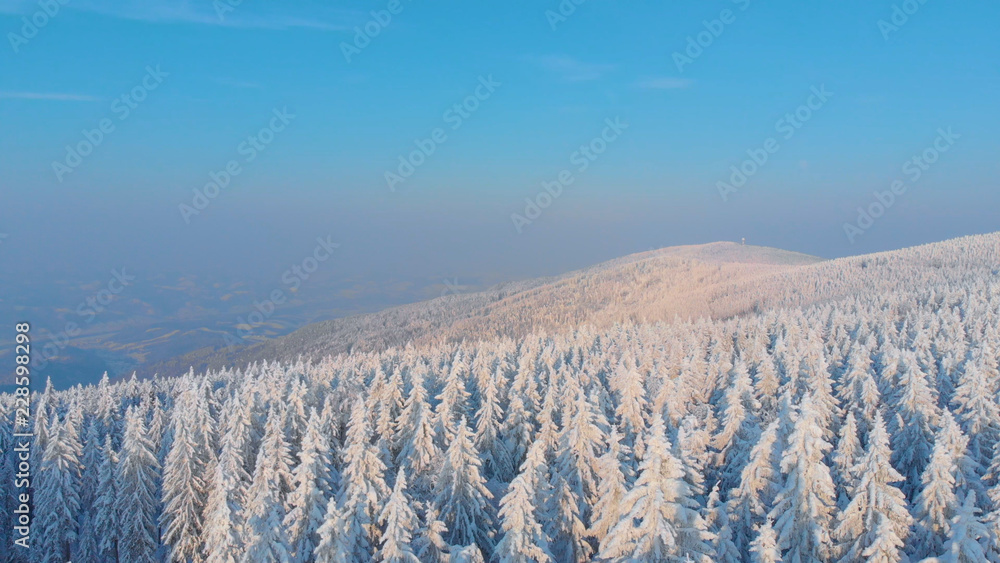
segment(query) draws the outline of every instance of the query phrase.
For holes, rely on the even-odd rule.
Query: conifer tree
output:
[[[441,441],[442,445],[450,444],[453,440],[459,418],[466,416],[470,394],[466,387],[465,375],[468,369],[460,351],[458,352],[450,371],[446,374],[444,387],[438,398],[438,402],[435,412],[435,434]]]
[[[663,417],[656,412],[646,442],[647,449],[640,465],[638,479],[622,502],[622,517],[600,544],[600,558],[650,561],[686,557],[696,561],[708,561],[708,553],[713,552],[705,540],[711,539],[688,484],[684,480],[684,470],[680,461],[671,453],[672,447],[667,439]]]
[[[990,539],[990,533],[986,526],[980,521],[978,508],[974,492],[969,492],[965,499],[956,509],[948,534],[948,539],[944,546],[944,553],[936,559],[940,563],[979,563],[987,561],[988,546]]]
[[[250,486],[247,493],[245,510],[246,530],[244,537],[244,561],[276,560],[286,561],[291,559],[291,550],[285,528],[283,524],[286,514],[286,497],[292,487],[292,482],[290,449],[285,437],[284,412],[272,407],[269,413],[265,433]]]
[[[159,509],[157,483],[159,479],[159,464],[154,453],[153,445],[146,435],[144,416],[138,408],[130,406],[125,417],[125,432],[116,475],[117,505],[117,515],[121,516],[121,532],[118,539],[118,560],[139,563],[153,563],[158,544],[157,520]]]
[[[937,421],[938,416],[935,398],[924,374],[914,362],[905,362],[899,374],[899,389],[896,409],[895,426],[892,430],[893,439],[892,446],[894,452],[893,465],[899,467],[906,480],[901,490],[911,499],[915,497],[922,473],[928,462],[934,439],[933,426]]]
[[[477,449],[481,452],[483,472],[484,477],[488,479],[493,478],[505,482],[509,481],[514,470],[510,456],[505,443],[499,434],[501,422],[504,416],[497,386],[497,377],[487,378],[485,386],[481,391],[481,403],[476,415],[476,431],[475,442]]]
[[[838,505],[841,509],[845,508],[850,501],[850,492],[855,484],[856,478],[854,471],[855,465],[863,452],[861,444],[858,438],[858,430],[856,420],[853,412],[849,412],[844,423],[841,427],[839,440],[832,456],[835,481],[838,487]]]
[[[237,563],[244,548],[240,531],[240,512],[244,501],[243,488],[250,480],[243,467],[243,457],[237,444],[237,434],[231,430],[223,436],[222,449],[211,483],[210,492],[206,503],[204,531],[205,537],[205,563]]]
[[[751,559],[751,563],[782,563],[781,553],[778,547],[777,541],[778,539],[771,520],[768,519],[758,528],[756,536],[750,545]]]
[[[414,539],[414,546],[417,555],[422,563],[449,563],[450,559],[449,552],[449,547],[442,536],[447,530],[445,525],[438,518],[438,512],[430,505],[424,511],[420,524],[417,535]]]
[[[297,561],[306,561],[312,554],[318,542],[317,530],[322,525],[329,499],[325,493],[330,490],[329,480],[331,463],[328,440],[322,431],[321,419],[315,408],[311,408],[302,442],[302,447],[299,457],[299,463],[293,471],[293,479],[295,486],[288,498],[290,509],[284,520],[284,525],[288,530],[289,544]]]
[[[755,529],[763,523],[781,486],[778,466],[780,455],[778,440],[778,430],[781,422],[775,419],[765,430],[750,452],[750,460],[742,472],[739,486],[731,491],[729,500],[726,507],[733,527],[734,543],[740,550],[745,552],[750,544]]]
[[[485,481],[480,472],[481,462],[471,438],[471,434],[463,416],[455,431],[455,435],[445,454],[445,460],[438,479],[435,491],[435,506],[438,510],[442,521],[448,529],[444,537],[452,545],[468,545],[475,543],[488,552],[493,550],[495,518],[490,500],[493,494],[485,487]]]
[[[436,472],[440,465],[441,452],[435,441],[433,415],[427,402],[427,394],[422,374],[418,371],[414,372],[411,391],[407,398],[400,416],[399,438],[401,445],[400,453],[397,457],[397,465],[405,470],[410,477],[415,490],[425,493],[431,488],[431,476]]]
[[[955,492],[955,476],[957,472],[953,452],[945,440],[940,436],[935,443],[931,459],[922,476],[922,488],[916,499],[914,516],[916,520],[914,539],[911,545],[911,551],[920,557],[931,556],[942,551],[944,538],[950,533],[951,521],[958,508],[958,499]]]
[[[372,431],[363,400],[357,400],[352,410],[348,433],[348,447],[344,454],[345,467],[342,477],[342,486],[338,496],[330,500],[323,523],[318,530],[319,542],[313,554],[318,562],[350,561],[369,562],[382,537],[378,522],[383,503],[389,494],[383,475],[386,469],[378,450],[371,442]]]
[[[956,407],[957,417],[969,439],[968,451],[971,458],[983,466],[988,464],[992,456],[992,449],[1000,437],[1000,407],[997,403],[995,381],[989,381],[985,375],[986,370],[974,361],[969,363],[960,378],[952,402]]]
[[[781,461],[781,470],[784,476],[784,484],[775,501],[771,516],[774,520],[784,558],[789,561],[826,560],[830,554],[830,534],[836,494],[829,468],[823,460],[832,447],[825,441],[819,414],[810,396],[805,396],[800,404],[794,425]]]
[[[97,552],[99,561],[118,561],[118,547],[120,535],[121,522],[117,509],[117,493],[115,476],[118,459],[113,447],[110,433],[105,436],[104,445],[100,450],[100,464],[98,468],[98,480],[92,507],[92,529],[98,532],[97,539]]]
[[[69,418],[61,423],[53,414],[38,476],[37,495],[37,510],[40,528],[38,549],[45,561],[61,562],[70,560],[72,546],[77,539],[78,518],[80,513],[80,466],[78,456],[79,444],[75,443],[76,437],[70,430],[72,422]]]
[[[881,415],[877,413],[865,453],[858,461],[852,472],[857,475],[857,483],[851,489],[851,501],[841,514],[835,535],[841,541],[843,557],[842,561],[870,560],[874,557],[870,553],[878,553],[876,560],[888,563],[896,563],[904,557],[900,549],[908,535],[912,519],[907,509],[904,494],[893,484],[903,482],[903,477],[890,464],[891,452],[887,433]]]
[[[539,521],[536,507],[537,489],[545,462],[543,448],[537,443],[529,451],[520,473],[509,486],[507,494],[501,499],[499,515],[502,521],[503,536],[498,543],[494,555],[502,563],[548,563],[553,561],[553,557],[549,549],[548,540]]]
[[[413,536],[417,522],[416,515],[410,505],[410,500],[406,492],[406,481],[405,474],[401,469],[397,475],[394,488],[378,521],[385,527],[382,539],[382,543],[375,560],[385,563],[420,563],[411,546]]]
[[[598,474],[600,478],[597,493],[597,499],[592,512],[591,520],[590,535],[600,544],[608,533],[621,519],[621,503],[627,493],[626,476],[623,472],[623,457],[625,453],[617,428],[612,428],[608,441],[608,451],[598,459]]]
[[[169,547],[169,557],[173,562],[201,561],[201,537],[203,525],[202,514],[206,498],[206,486],[202,479],[204,456],[198,452],[207,445],[203,442],[199,443],[191,430],[188,410],[190,402],[182,401],[175,408],[171,429],[172,444],[166,458],[163,470],[162,496],[163,508],[160,518],[160,525],[162,532],[162,542]]]

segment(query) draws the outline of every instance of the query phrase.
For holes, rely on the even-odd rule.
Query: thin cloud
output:
[[[530,56],[528,60],[546,70],[558,75],[562,80],[573,82],[598,80],[607,73],[613,71],[616,67],[611,64],[587,63],[569,56],[561,55]]]
[[[695,82],[689,79],[670,77],[656,77],[641,80],[635,84],[635,87],[642,89],[661,90],[681,89],[690,87]]]
[[[56,101],[91,102],[103,101],[103,98],[86,95],[58,93],[18,92],[0,91],[0,99],[14,99],[33,100]]]
[[[322,9],[319,5],[304,8],[298,13],[289,13],[283,5],[279,11],[262,11],[248,2],[233,5],[223,0],[202,2],[151,0],[140,2],[121,0],[76,0],[66,5],[64,9],[93,13],[120,19],[153,23],[181,23],[252,29],[312,29],[326,31],[346,31],[364,20],[364,14],[355,11]],[[35,3],[16,0],[0,0],[0,13],[28,13],[38,9]]]

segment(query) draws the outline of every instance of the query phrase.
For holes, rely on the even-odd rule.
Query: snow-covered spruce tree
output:
[[[760,405],[760,411],[763,419],[769,422],[777,415],[777,399],[779,395],[780,383],[780,378],[772,357],[764,351],[756,365],[754,383],[755,397]]]
[[[957,508],[951,523],[947,541],[944,545],[943,554],[936,558],[937,563],[980,563],[988,560],[987,555],[990,551],[989,544],[991,535],[987,527],[981,522],[974,492],[969,492],[965,499]]]
[[[942,551],[944,538],[950,533],[951,521],[958,508],[958,500],[955,490],[955,475],[957,471],[952,449],[939,433],[939,438],[935,443],[931,459],[922,476],[922,488],[915,502],[914,516],[916,521],[914,528],[914,535],[909,551],[918,558],[932,556]]]
[[[711,431],[698,416],[692,414],[685,417],[677,431],[676,441],[673,445],[673,455],[678,458],[685,473],[685,481],[690,485],[692,495],[696,500],[703,501],[707,490],[706,481],[712,482],[716,481],[715,467],[712,463],[713,453],[710,448],[711,438]],[[710,414],[709,409],[701,409],[701,414]]]
[[[538,512],[535,505],[537,498],[537,486],[544,477],[545,456],[542,446],[536,443],[529,450],[520,473],[509,486],[506,495],[501,499],[499,515],[502,521],[503,536],[498,543],[493,556],[501,563],[548,563],[554,561],[548,546],[548,541],[538,517]]]
[[[384,563],[420,563],[412,548],[412,539],[417,526],[417,517],[410,505],[410,500],[406,492],[406,479],[404,471],[400,470],[397,474],[395,485],[379,519],[380,524],[384,526],[381,546],[376,554],[375,560]]]
[[[127,410],[125,418],[125,429],[120,458],[117,468],[115,487],[117,491],[117,513],[121,518],[121,532],[118,539],[118,560],[138,563],[152,563],[156,561],[155,553],[159,545],[157,523],[159,512],[159,496],[157,488],[160,467],[155,455],[153,443],[147,438],[143,410],[133,406]]]
[[[749,551],[751,555],[750,559],[751,563],[782,563],[781,553],[777,543],[778,539],[771,520],[767,519],[764,523],[759,526],[756,532],[756,536],[750,545]]]
[[[441,452],[435,442],[433,416],[428,402],[422,367],[412,370],[411,390],[405,401],[401,412],[398,433],[401,449],[396,459],[397,466],[404,469],[410,477],[410,482],[414,490],[422,494],[427,492],[432,488],[431,477],[440,466]]]
[[[893,463],[894,467],[898,467],[906,480],[901,488],[909,500],[915,498],[922,473],[927,464],[933,444],[934,436],[933,426],[938,422],[938,411],[934,394],[928,383],[926,377],[914,360],[900,362],[899,383],[900,388],[896,392],[894,425],[890,424],[892,433]]]
[[[262,445],[257,456],[257,463],[246,498],[243,560],[248,562],[261,561],[291,561],[291,549],[283,522],[286,515],[286,497],[292,487],[292,481],[290,449],[285,436],[285,413],[272,406],[269,413]]]
[[[77,542],[73,550],[73,555],[71,561],[76,561],[84,563],[98,563],[103,561],[98,545],[99,539],[99,534],[93,533],[80,534]],[[86,510],[81,517],[80,526],[80,530],[94,530],[93,523],[92,513]]]
[[[981,360],[967,362],[964,373],[960,377],[952,402],[956,408],[956,415],[965,433],[969,438],[968,452],[971,458],[983,466],[989,465],[992,455],[992,449],[1000,437],[1000,407],[997,403],[997,382],[989,380],[986,376],[987,369],[981,365]]]
[[[959,498],[965,498],[968,492],[974,492],[981,507],[989,508],[991,505],[985,484],[982,478],[983,468],[977,460],[972,456],[969,448],[970,440],[963,432],[960,426],[950,412],[945,411],[941,419],[941,427],[938,433],[938,439],[942,439],[951,450],[956,469],[955,474],[955,490]]]
[[[463,416],[455,429],[454,437],[445,454],[443,466],[437,480],[434,503],[447,530],[444,536],[450,545],[464,546],[475,543],[484,551],[491,552],[494,545],[495,516],[490,501],[492,494],[485,486],[485,481],[480,472],[481,461],[471,438],[471,433]]]
[[[319,542],[314,551],[316,562],[339,562],[344,561],[366,563],[370,560],[381,539],[381,533],[378,521],[383,503],[390,493],[384,479],[386,468],[376,447],[371,443],[372,431],[363,400],[358,399],[354,404],[347,435],[348,446],[343,455],[345,464],[340,492],[328,503],[323,525],[318,530]]]
[[[637,481],[622,501],[622,518],[611,530],[601,543],[598,557],[602,559],[647,561],[689,558],[694,561],[708,562],[712,548],[707,542],[711,539],[688,484],[684,480],[684,470],[680,461],[671,453],[672,447],[667,439],[663,417],[657,413],[647,434],[645,454],[640,465]]]
[[[288,538],[295,560],[303,562],[310,558],[318,542],[317,530],[322,525],[329,500],[325,492],[330,490],[329,480],[331,464],[329,442],[322,430],[321,417],[313,407],[309,413],[307,426],[301,444],[299,463],[293,471],[293,479],[295,487],[288,496],[289,511],[284,520],[284,525],[288,530]]]
[[[520,467],[524,460],[533,439],[535,428],[532,415],[525,404],[523,396],[515,390],[516,386],[512,386],[506,416],[502,424],[501,434],[505,442],[510,458],[512,467]]]
[[[878,553],[876,560],[888,563],[898,563],[904,556],[900,549],[909,533],[912,519],[907,509],[904,494],[893,484],[903,482],[903,477],[890,464],[891,453],[889,440],[881,414],[877,413],[865,453],[858,461],[853,471],[857,478],[857,483],[850,488],[851,502],[841,513],[835,535],[841,545],[842,561],[872,560],[873,556],[868,552]]]
[[[44,391],[40,395],[36,394],[32,431],[34,439],[30,454],[31,458],[30,467],[41,468],[42,460],[45,452],[50,431],[50,423],[55,412],[54,397],[55,393],[51,378],[47,376]]]
[[[121,520],[118,513],[116,480],[115,476],[118,459],[113,447],[110,433],[105,435],[104,445],[100,450],[100,464],[98,470],[98,480],[91,511],[92,515],[91,524],[97,538],[97,561],[118,562],[118,546],[120,539]]]
[[[503,376],[487,377],[484,387],[480,392],[481,403],[476,415],[476,427],[475,444],[482,457],[483,476],[489,479],[495,478],[499,481],[508,482],[514,470],[512,459],[500,434],[500,427],[505,414],[501,404],[497,384],[497,377]]]
[[[204,529],[205,540],[204,547],[205,563],[235,563],[240,560],[243,549],[243,540],[241,532],[242,511],[245,500],[245,489],[249,484],[251,479],[244,469],[244,455],[239,444],[242,438],[237,426],[233,425],[224,435],[222,441],[222,450],[211,481],[205,510]]]
[[[583,520],[584,516],[582,506],[584,502],[559,470],[551,471],[550,481],[552,492],[547,498],[544,504],[546,519],[545,531],[550,540],[549,544],[550,550],[557,561],[563,561],[581,563],[591,560],[594,550],[587,532],[587,527]]]
[[[432,505],[425,508],[424,513],[420,519],[420,524],[413,542],[416,554],[422,563],[450,563],[449,547],[443,537],[447,527],[438,519],[438,514]]]
[[[863,344],[857,344],[851,349],[845,370],[837,390],[838,396],[848,412],[855,415],[856,422],[863,436],[866,436],[874,421],[874,417],[880,398],[874,375],[873,363],[868,348]]]
[[[731,382],[724,390],[722,400],[721,427],[713,440],[713,446],[719,453],[718,461],[722,468],[720,473],[722,490],[728,490],[738,485],[741,473],[748,460],[749,451],[759,438],[760,430],[754,412],[759,410],[760,406],[753,394],[752,383],[746,363],[742,359],[738,359],[733,369]]]
[[[99,382],[96,387],[97,404],[96,413],[96,419],[99,426],[99,433],[103,444],[103,438],[109,434],[118,434],[120,430],[119,423],[121,414],[119,410],[120,403],[117,396],[118,390],[117,386],[112,387],[107,372],[104,372]]]
[[[70,419],[60,422],[54,414],[49,426],[45,452],[42,456],[36,489],[38,524],[41,531],[37,547],[42,556],[42,561],[62,562],[70,560],[72,546],[76,540],[80,507],[80,465],[78,457],[80,448],[75,435],[69,428],[73,423]]]
[[[445,447],[453,441],[457,423],[460,418],[467,416],[468,404],[470,394],[466,387],[466,376],[468,368],[460,350],[456,355],[450,370],[445,375],[445,384],[441,393],[437,398],[439,402],[435,410],[435,436],[441,441],[440,446]]]
[[[778,464],[780,457],[778,438],[779,420],[774,420],[768,426],[751,450],[748,464],[743,468],[739,486],[730,492],[726,508],[733,530],[733,541],[741,551],[746,552],[754,535],[754,530],[763,523],[781,486],[779,482],[780,476]]]
[[[807,350],[807,361],[802,365],[809,370],[807,381],[814,407],[817,411],[819,424],[824,430],[824,439],[831,442],[835,439],[842,413],[833,391],[833,381],[830,366],[825,353],[821,338],[812,331],[810,341],[810,346]]]
[[[594,505],[591,518],[590,536],[599,544],[603,541],[607,534],[621,519],[621,503],[628,492],[626,480],[626,476],[623,472],[623,458],[625,454],[617,428],[612,428],[608,441],[608,451],[598,459],[598,473],[600,479],[597,491],[597,501]]]
[[[770,516],[774,520],[784,558],[789,561],[802,561],[825,560],[830,557],[830,536],[836,493],[829,468],[823,460],[832,447],[823,437],[824,432],[820,422],[820,415],[815,407],[811,397],[807,395],[803,399],[796,414],[793,428],[781,461],[781,470],[784,477],[784,484],[777,496]]]
[[[169,426],[169,420],[170,416],[167,410],[163,406],[159,398],[155,396],[149,406],[149,410],[147,432],[147,437],[154,446],[158,462],[163,466],[169,449],[172,444],[172,432]]]
[[[375,434],[386,441],[386,449],[391,456],[390,461],[399,453],[400,445],[397,439],[396,430],[400,421],[400,415],[404,402],[402,373],[397,367],[387,379],[379,397],[375,397],[376,401],[375,424],[374,428]]]
[[[858,437],[858,430],[856,420],[853,412],[849,412],[840,430],[840,436],[832,457],[833,465],[833,474],[838,492],[838,507],[844,510],[850,501],[850,493],[856,482],[856,476],[854,472],[855,464],[864,452]]]
[[[637,369],[627,363],[623,363],[615,370],[609,383],[616,392],[618,398],[616,410],[619,426],[622,430],[625,445],[641,456],[643,449],[642,437],[646,426],[645,419],[645,412],[647,405],[645,394],[645,389],[642,376]]]
[[[101,460],[101,453],[102,439],[100,435],[99,424],[94,417],[88,417],[85,423],[84,438],[82,453],[80,460],[81,468],[80,499],[82,513],[91,513],[95,495],[97,490]]]
[[[713,541],[714,554],[712,556],[713,563],[742,563],[742,558],[741,551],[736,546],[733,540],[733,534],[732,529],[727,519],[721,517],[720,522],[720,527],[714,531],[715,537]]]
[[[599,415],[596,406],[592,403],[583,390],[578,388],[576,397],[565,397],[565,401],[573,406],[572,415],[567,419],[560,435],[555,465],[555,469],[566,482],[569,488],[581,501],[580,510],[585,516],[589,516],[592,503],[597,501],[598,475],[599,467],[597,451],[604,448],[605,437],[597,422]]]
[[[195,440],[199,437],[203,439],[204,435],[196,437],[191,427],[191,423],[197,391],[190,390],[182,394],[174,409],[171,426],[172,444],[164,462],[163,472],[162,495],[163,510],[160,517],[163,544],[169,547],[169,560],[180,562],[192,561],[196,563],[201,561],[201,547],[203,523],[202,514],[207,496],[206,484],[202,480],[206,456],[200,451],[208,445]]]

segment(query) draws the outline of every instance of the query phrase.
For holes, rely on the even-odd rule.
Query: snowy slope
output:
[[[160,373],[181,373],[189,367],[244,365],[254,361],[320,357],[355,350],[383,350],[389,347],[499,337],[519,338],[535,330],[557,330],[564,326],[587,324],[602,329],[624,321],[670,322],[678,317],[723,319],[750,312],[785,307],[798,307],[850,295],[869,288],[889,292],[993,269],[1000,263],[1000,232],[871,255],[824,261],[815,257],[776,249],[725,243],[675,247],[635,254],[556,277],[500,285],[483,292],[450,296],[370,314],[309,325],[286,336],[240,349],[222,349],[182,359]]]

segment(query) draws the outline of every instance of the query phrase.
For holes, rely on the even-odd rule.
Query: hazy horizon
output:
[[[276,311],[285,331],[311,319],[347,315],[507,281],[557,274],[652,248],[733,240],[832,258],[911,246],[1000,229],[995,96],[1000,78],[990,65],[1000,49],[986,41],[997,5],[926,2],[910,15],[896,15],[893,3],[846,2],[834,6],[740,0],[624,11],[592,2],[513,3],[495,7],[422,5],[404,0],[393,7],[354,2],[331,7],[309,2],[270,6],[73,1],[46,16],[37,3],[2,0],[0,29],[6,32],[0,93],[2,197],[0,212],[0,323],[33,316],[41,329],[59,333],[75,308],[124,268],[141,281],[120,294],[95,323],[131,322],[143,312],[217,328],[253,311],[253,303],[290,284],[282,276],[313,253],[318,238],[339,244],[301,284],[302,307]],[[898,191],[867,228],[844,232],[896,185]]]

